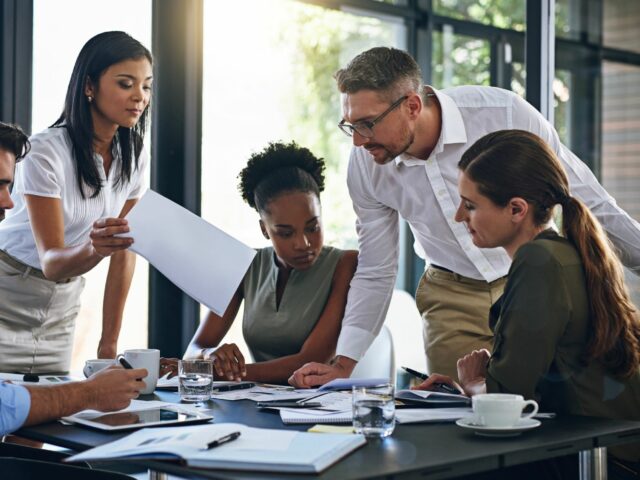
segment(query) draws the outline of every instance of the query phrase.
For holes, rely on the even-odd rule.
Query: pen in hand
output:
[[[439,383],[434,383],[434,386],[436,386],[447,393],[456,394],[461,394],[461,392],[456,388],[446,384],[437,382]],[[400,367],[408,373],[420,379],[425,380],[429,378],[427,374],[419,372],[410,368],[406,367]]]
[[[133,369],[133,366],[126,360],[124,356],[120,354],[116,358],[116,360],[123,368],[128,369]],[[144,379],[140,378],[136,380],[142,380]]]
[[[126,369],[133,369],[133,367],[122,355],[118,355],[117,358],[117,360],[121,365],[123,367]]]
[[[236,431],[212,441],[208,443],[205,449],[206,450],[208,450],[229,442],[230,442],[238,438],[241,434],[241,432],[237,431]]]

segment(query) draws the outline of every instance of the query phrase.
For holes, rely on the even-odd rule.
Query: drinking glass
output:
[[[212,393],[213,375],[213,371],[212,362],[208,360],[180,360],[178,365],[179,375],[179,390],[181,401],[186,402],[196,402],[202,404],[210,399]]]
[[[383,438],[388,436],[393,432],[395,424],[394,386],[388,383],[372,387],[353,387],[352,392],[353,426],[356,433],[361,433],[370,438]]]

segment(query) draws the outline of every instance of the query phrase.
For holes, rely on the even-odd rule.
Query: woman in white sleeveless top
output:
[[[105,32],[94,37],[85,44],[77,58],[67,91],[63,113],[51,127],[31,137],[31,151],[16,168],[14,191],[15,206],[0,225],[0,371],[44,373],[68,371],[70,362],[74,327],[84,281],[81,277],[108,256],[110,262],[103,304],[103,328],[98,350],[98,357],[113,358],[116,352],[124,305],[134,270],[135,255],[127,250],[133,239],[113,235],[128,232],[127,222],[123,218],[142,194],[144,174],[148,161],[143,145],[148,116],[152,77],[152,57],[148,49],[124,32]]]

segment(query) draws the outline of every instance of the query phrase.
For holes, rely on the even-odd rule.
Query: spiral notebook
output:
[[[352,423],[352,411],[329,412],[305,410],[296,410],[280,409],[280,416],[284,424],[348,424]]]

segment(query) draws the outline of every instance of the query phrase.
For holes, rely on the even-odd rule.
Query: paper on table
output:
[[[196,215],[152,190],[147,190],[126,217],[129,223],[130,231],[129,235],[134,239],[131,250],[147,259],[154,267],[195,300],[205,305],[218,315],[223,315],[231,299],[241,282],[256,252],[252,249]]]
[[[473,411],[469,408],[420,408],[416,409],[396,409],[396,421],[401,424],[412,423],[448,422],[473,415]]]
[[[179,379],[178,375],[168,378],[171,373],[171,371],[158,379],[156,387],[158,389],[179,389]]]

